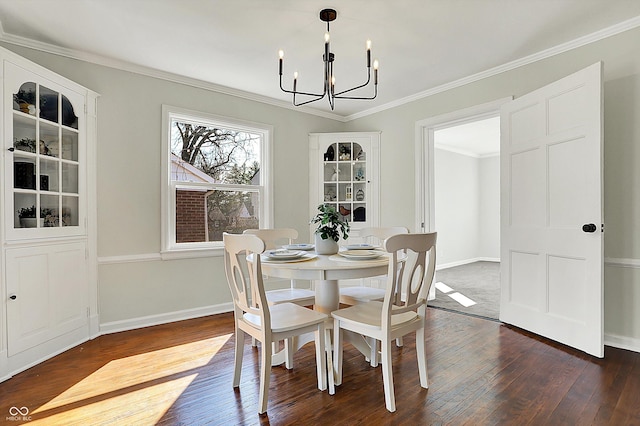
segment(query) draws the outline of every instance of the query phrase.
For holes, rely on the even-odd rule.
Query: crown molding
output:
[[[389,109],[393,108],[468,84],[530,64],[589,44],[621,33],[635,28],[640,26],[640,15],[612,26],[573,40],[539,52],[481,72],[402,98],[395,101],[356,113],[345,117],[345,121],[350,121]]]
[[[366,110],[346,116],[306,107],[297,107],[287,102],[273,98],[167,72],[127,62],[57,46],[10,34],[5,32],[0,21],[0,41],[15,45],[108,67],[152,77],[224,94],[309,114],[342,122],[348,122],[425,98],[490,77],[551,57],[627,31],[640,26],[640,15],[609,27],[542,51],[481,72]]]
[[[288,102],[265,96],[176,74],[111,58],[62,47],[14,35],[4,32],[0,20],[0,41],[10,44],[72,59],[79,60],[107,67],[194,87],[223,94],[271,105],[342,122],[346,121],[344,116],[333,113],[306,107],[296,107]]]

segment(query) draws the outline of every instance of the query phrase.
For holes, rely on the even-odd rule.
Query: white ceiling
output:
[[[500,150],[500,117],[493,117],[459,125],[435,131],[434,136],[435,147],[471,156],[482,158],[499,154]]]
[[[365,40],[372,39],[372,56],[380,61],[379,95],[375,101],[337,100],[334,114],[349,118],[398,104],[465,78],[497,69],[505,64],[513,64],[546,51],[587,39],[595,33],[640,25],[640,0],[345,0],[339,1],[291,0],[0,0],[0,40],[121,68],[149,72],[148,68],[160,71],[166,76],[193,79],[206,86],[270,102],[290,102],[290,98],[279,90],[277,52],[284,49],[286,86],[291,83],[293,71],[299,71],[298,90],[321,91],[323,40],[326,25],[317,17],[321,8],[334,7],[339,17],[331,25],[331,46],[335,57],[336,89],[341,90],[361,82],[365,77]],[[328,114],[328,102],[323,100],[309,105]]]

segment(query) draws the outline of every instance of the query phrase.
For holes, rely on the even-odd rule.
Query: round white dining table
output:
[[[313,280],[315,284],[315,309],[328,315],[339,308],[339,280],[373,277],[387,274],[389,257],[386,253],[376,259],[366,260],[351,260],[337,254],[333,255],[319,255],[311,252],[305,256],[316,256],[308,260],[284,261],[271,261],[263,259],[261,263],[263,274],[272,277],[303,280]]]

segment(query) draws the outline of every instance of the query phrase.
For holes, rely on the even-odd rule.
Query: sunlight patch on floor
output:
[[[447,297],[448,296],[465,307],[468,307],[476,304],[476,302],[470,299],[462,294],[458,292],[454,292],[456,293],[447,294]]]
[[[441,282],[436,282],[435,285],[436,289],[439,290],[444,293],[449,293],[453,291],[453,289]]]
[[[138,406],[154,405],[153,398],[157,399],[158,406],[154,408],[164,413],[198,374],[184,376],[189,371],[206,365],[233,335],[225,335],[130,356],[112,361],[77,383],[50,401],[33,411],[33,415],[68,405],[71,410],[43,419],[47,421],[52,417],[56,417],[67,412],[82,417],[82,413],[77,412],[85,409],[92,413],[104,411],[102,407],[96,408],[96,405],[103,404],[107,407],[114,407],[114,413],[107,418],[137,410]],[[125,416],[123,423],[132,424],[129,418]],[[160,399],[166,395],[165,402]],[[80,405],[77,409],[70,407]],[[170,376],[182,376],[176,378]]]

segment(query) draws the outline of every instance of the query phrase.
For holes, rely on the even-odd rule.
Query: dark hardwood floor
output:
[[[294,370],[273,367],[267,416],[257,415],[259,351],[246,344],[242,378],[239,390],[232,389],[233,355],[233,314],[224,314],[103,336],[67,351],[0,384],[0,423],[14,424],[79,425],[183,425],[222,424],[226,425],[353,424],[488,425],[502,424],[525,425],[640,425],[640,353],[606,347],[605,359],[598,359],[496,322],[429,308],[427,343],[430,388],[426,390],[419,387],[414,337],[405,337],[405,347],[393,349],[397,412],[390,413],[385,410],[381,369],[370,367],[351,345],[345,345],[344,381],[333,397],[316,389],[314,347],[310,343],[294,356]],[[29,408],[28,421],[10,419],[10,407]]]

